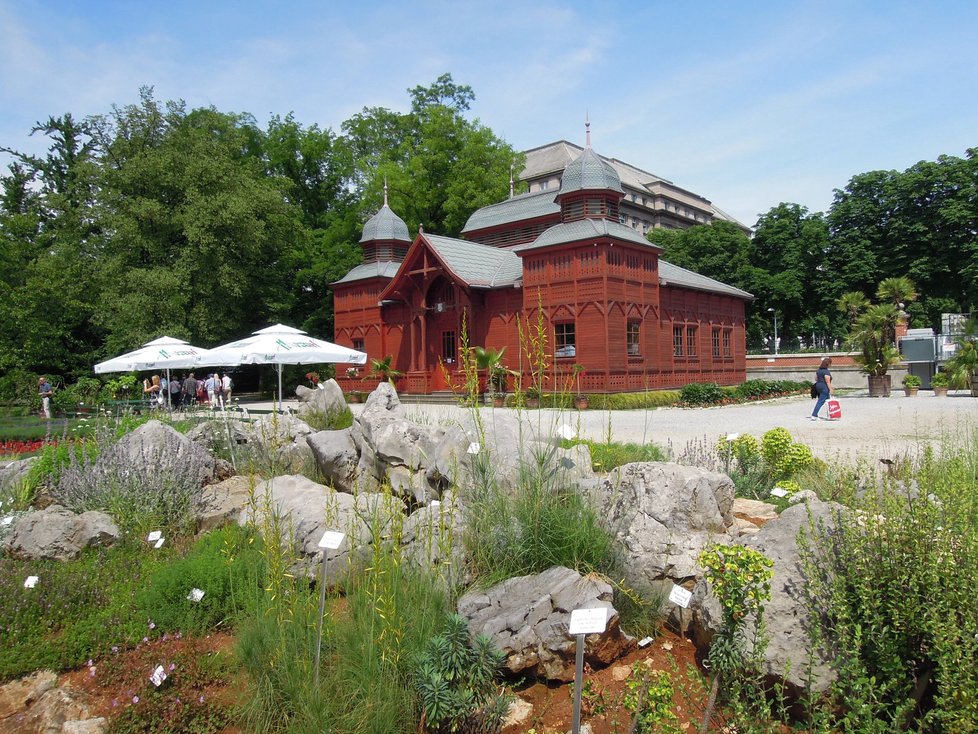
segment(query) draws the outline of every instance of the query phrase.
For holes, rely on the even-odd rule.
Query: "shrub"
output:
[[[681,401],[685,404],[693,406],[700,405],[713,405],[721,403],[726,394],[723,389],[717,383],[691,383],[686,385],[681,389],[680,396]]]
[[[504,653],[494,648],[491,637],[479,634],[470,644],[467,620],[459,615],[449,615],[441,633],[429,641],[417,662],[414,673],[414,681],[426,730],[434,734],[448,734],[454,732],[477,732],[487,734],[501,731],[503,720],[508,709],[511,698],[501,694],[496,679],[505,657]]]
[[[57,502],[74,511],[102,510],[109,513],[123,528],[140,530],[150,526],[173,528],[187,527],[192,524],[201,501],[202,484],[210,472],[207,453],[192,446],[189,451],[175,435],[165,439],[156,450],[146,450],[134,463],[126,450],[113,440],[112,436],[104,431],[98,438],[99,450],[96,460],[70,452],[68,465],[62,468],[57,485],[52,488],[51,495]]]
[[[201,633],[233,618],[254,595],[264,576],[263,557],[253,532],[236,526],[229,526],[205,535],[196,542],[186,556],[156,570],[137,594],[136,603],[146,617],[153,620],[160,630],[179,630]],[[195,588],[205,591],[205,595],[198,603],[187,598],[190,591]]]
[[[672,710],[674,689],[670,674],[662,670],[651,670],[640,661],[633,664],[625,684],[627,688],[622,700],[623,707],[633,714],[633,731],[639,734],[681,734],[684,730],[680,725],[678,717]]]
[[[908,374],[903,377],[902,383],[905,387],[910,388],[919,388],[922,383],[921,379],[917,376],[912,374]]]
[[[316,431],[329,430],[339,430],[351,427],[353,422],[353,415],[351,411],[348,407],[344,406],[342,410],[334,412],[310,411],[302,414],[301,419]]]

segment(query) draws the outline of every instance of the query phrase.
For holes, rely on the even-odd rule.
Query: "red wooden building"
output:
[[[412,242],[405,224],[386,204],[365,224],[360,242],[365,260],[334,284],[335,342],[366,352],[372,360],[392,354],[394,367],[404,373],[397,388],[410,394],[448,390],[443,364],[456,384],[463,317],[470,346],[507,347],[504,360],[511,369],[528,369],[524,355],[521,365],[520,330],[535,329],[542,308],[552,375],[561,386],[575,364],[584,366],[580,387],[587,392],[620,392],[679,387],[690,382],[741,383],[745,378],[745,305],[751,294],[660,260],[661,249],[618,220],[623,191],[617,172],[594,153],[589,146],[563,170],[560,189],[523,194],[474,212],[463,231],[464,240],[419,232]],[[337,378],[347,390],[371,385],[341,375]]]

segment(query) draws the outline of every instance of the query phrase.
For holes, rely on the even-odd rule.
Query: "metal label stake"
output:
[[[607,622],[607,607],[572,610],[568,633],[576,636],[576,654],[575,687],[573,710],[573,734],[579,734],[581,722],[581,712],[585,639],[587,634],[602,633],[606,630]]]
[[[314,667],[314,686],[318,688],[320,666],[323,622],[325,611],[326,583],[327,575],[328,550],[337,550],[342,544],[345,537],[344,533],[332,531],[326,531],[317,545],[322,549],[322,567],[320,585],[319,613],[317,627],[317,637]]]

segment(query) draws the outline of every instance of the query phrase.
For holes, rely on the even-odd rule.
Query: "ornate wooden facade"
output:
[[[552,389],[570,384],[574,364],[584,366],[579,385],[585,392],[620,392],[679,387],[690,382],[738,383],[745,379],[745,304],[750,294],[659,260],[660,249],[619,221],[618,205],[623,194],[616,173],[586,146],[584,153],[565,169],[560,190],[546,201],[538,193],[515,197],[474,214],[462,240],[420,232],[409,244],[405,224],[385,205],[364,227],[365,262],[334,285],[335,342],[367,352],[371,360],[393,354],[393,365],[404,374],[397,389],[411,394],[444,391],[464,381],[458,371],[463,322],[470,346],[506,347],[505,361],[510,369],[529,369],[521,343],[543,323]],[[375,383],[338,376],[344,389],[365,389]]]

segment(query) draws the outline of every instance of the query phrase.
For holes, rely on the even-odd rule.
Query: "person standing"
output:
[[[232,378],[224,371],[222,379],[222,386],[223,398],[225,405],[230,404],[232,392]]]
[[[182,388],[183,394],[183,404],[186,406],[193,406],[197,401],[197,380],[196,380],[193,372],[191,372],[188,377],[184,380]]]
[[[209,374],[204,384],[211,410],[215,409],[216,405],[216,397],[218,389],[217,386],[219,382],[216,374]]]
[[[180,407],[181,399],[181,392],[182,386],[178,376],[175,375],[170,378],[169,385],[170,408],[175,409]]]
[[[42,403],[42,411],[45,418],[48,419],[52,418],[51,411],[51,400],[53,393],[53,388],[47,378],[43,376],[39,378],[39,393]]]
[[[822,359],[816,374],[815,388],[817,393],[817,400],[812,414],[810,420],[814,421],[818,420],[818,414],[821,408],[832,395],[832,378],[829,368],[832,362],[830,356]]]

